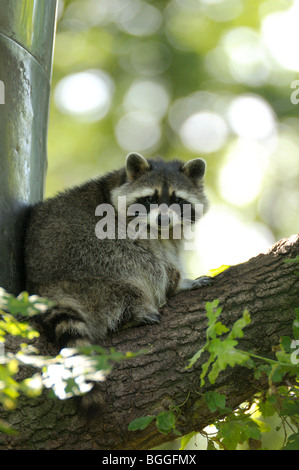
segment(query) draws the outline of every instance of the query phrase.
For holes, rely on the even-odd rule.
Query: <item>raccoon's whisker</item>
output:
[[[187,213],[189,214],[190,213],[190,209],[188,208],[182,211],[184,212],[181,213],[181,217],[182,216]]]
[[[127,216],[128,218],[132,218],[141,217],[139,218],[147,217],[148,213],[147,212],[143,212],[135,211],[134,214],[131,210],[128,214],[127,212]]]
[[[141,214],[137,215],[127,215],[126,220],[132,221],[133,220],[137,218],[139,219],[146,220],[147,220],[147,214]]]

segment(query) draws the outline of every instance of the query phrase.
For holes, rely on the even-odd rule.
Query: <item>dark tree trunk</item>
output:
[[[216,414],[209,411],[201,394],[212,389],[226,394],[228,406],[234,408],[252,397],[257,392],[267,388],[267,380],[255,381],[249,369],[240,367],[230,368],[221,373],[213,388],[208,382],[200,389],[201,360],[191,370],[185,370],[188,360],[205,342],[206,327],[205,302],[218,298],[222,307],[222,321],[229,327],[241,316],[245,308],[249,310],[252,321],[244,330],[245,335],[240,344],[242,348],[257,351],[259,355],[270,355],[282,335],[291,335],[295,309],[299,304],[299,277],[294,274],[295,264],[284,263],[285,259],[295,257],[299,252],[299,235],[277,242],[267,254],[261,254],[245,263],[231,267],[216,278],[213,286],[196,291],[180,293],[171,299],[163,309],[160,324],[128,328],[108,338],[105,345],[124,352],[147,348],[148,353],[116,365],[106,381],[100,385],[105,402],[100,415],[92,418],[78,413],[77,404],[71,399],[64,401],[49,399],[47,393],[36,399],[20,398],[18,410],[2,413],[0,417],[6,420],[20,432],[15,436],[0,435],[0,448],[27,449],[150,449],[176,437],[172,435],[165,436],[158,432],[154,423],[142,431],[128,431],[128,424],[137,417],[155,415],[164,410],[168,411],[170,405],[179,405],[184,403],[176,427],[183,434],[201,430],[215,421]],[[36,343],[42,353],[49,352],[49,346],[42,335]]]

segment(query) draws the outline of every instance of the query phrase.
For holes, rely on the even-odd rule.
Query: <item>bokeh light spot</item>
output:
[[[233,100],[228,110],[228,119],[232,129],[239,136],[262,140],[276,135],[276,120],[274,112],[268,102],[258,95],[241,95]]]
[[[62,79],[56,86],[54,96],[56,106],[61,112],[92,121],[102,119],[108,112],[110,108],[114,85],[112,80],[107,73],[97,70],[85,70],[87,71],[69,75]]]
[[[161,129],[159,123],[153,115],[149,113],[141,111],[132,111],[122,116],[116,125],[115,131],[118,144],[127,151],[131,151],[133,149],[136,151],[147,151],[154,150],[158,144],[161,136]]]
[[[158,83],[152,81],[146,80],[142,81],[137,79],[131,86],[127,92],[124,99],[124,106],[127,111],[132,111],[136,110],[147,111],[153,114],[159,118],[163,117],[167,111],[169,104],[170,99],[168,92],[164,86]]]
[[[211,112],[201,112],[191,115],[182,125],[180,131],[180,136],[182,141],[186,148],[199,153],[211,153],[220,149],[224,144],[226,140],[228,132],[227,126],[223,118],[218,114]]]

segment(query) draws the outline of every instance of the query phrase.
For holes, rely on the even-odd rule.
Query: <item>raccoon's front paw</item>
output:
[[[214,282],[214,278],[207,276],[203,276],[194,280],[190,279],[183,279],[181,282],[180,286],[180,290],[194,290],[202,287],[206,287],[210,285]]]
[[[139,311],[135,316],[134,314],[134,318],[138,323],[145,324],[143,323],[150,324],[159,323],[160,319],[160,313],[156,310],[149,310],[151,309],[147,310]]]
[[[159,323],[160,319],[160,314],[157,310],[157,312],[151,312],[145,317],[144,321],[147,323],[153,324],[155,323]]]

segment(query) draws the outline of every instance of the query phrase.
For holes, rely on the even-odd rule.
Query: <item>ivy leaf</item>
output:
[[[297,257],[291,258],[289,258],[285,260],[283,261],[288,264],[289,263],[295,263],[299,262],[299,255],[295,256]]]
[[[212,364],[215,359],[215,357],[211,355],[209,359],[202,365],[202,371],[200,375],[201,383],[201,388],[205,383],[204,378],[207,373],[210,366],[210,364]]]
[[[246,309],[243,313],[243,314],[242,318],[241,318],[235,322],[229,335],[227,337],[231,339],[240,338],[244,336],[243,328],[251,322],[250,314]]]
[[[243,417],[240,419],[236,419],[233,417],[232,419],[218,423],[219,431],[217,437],[221,442],[225,449],[230,450],[235,450],[238,444],[241,444],[250,439],[260,440],[261,436],[261,433],[258,426],[254,421],[249,418]]]
[[[212,363],[212,368],[208,376],[211,384],[215,383],[219,373],[229,365],[232,367],[243,364],[249,360],[250,356],[243,352],[236,349],[235,347],[238,343],[235,339],[243,336],[243,328],[251,322],[249,312],[245,310],[241,319],[237,320],[233,326],[231,332],[221,321],[216,321],[222,310],[219,306],[219,299],[217,299],[212,302],[206,302],[206,310],[208,321],[208,326],[206,334],[207,338],[206,344],[189,360],[189,364],[186,368],[190,368],[201,356],[206,350],[210,355],[209,359],[202,365],[202,369],[200,377],[202,387],[205,383],[204,379]],[[227,337],[223,339],[219,338],[225,333],[229,333]]]
[[[280,342],[281,340],[281,345],[284,350],[288,353],[290,353],[292,352],[291,345],[292,340],[291,339],[289,336],[282,336]]]
[[[216,337],[215,326],[216,321],[222,310],[221,307],[218,307],[219,303],[219,299],[217,299],[212,302],[207,302],[206,305],[206,312],[208,320],[207,337],[208,338],[214,338]]]
[[[204,396],[209,408],[211,412],[214,412],[219,409],[224,409],[225,407],[226,402],[226,398],[224,394],[218,393],[219,392],[209,391],[211,392],[206,392]]]
[[[291,416],[295,415],[299,415],[299,403],[291,399],[288,400],[288,399],[283,402],[283,403],[281,411],[281,415]]]
[[[214,326],[214,330],[216,334],[216,335],[220,336],[225,333],[230,331],[229,328],[228,328],[220,322],[216,322]]]
[[[207,451],[208,450],[217,450],[217,449],[212,439],[208,439]]]
[[[286,445],[281,449],[286,450],[298,450],[299,448],[299,433],[295,433],[289,436]]]
[[[231,339],[227,339],[224,341],[222,341],[218,338],[212,341],[209,349],[211,353],[218,357],[217,361],[219,362],[219,366],[221,370],[225,369],[228,364],[233,367],[237,364],[242,364],[248,360],[248,356],[234,348],[238,344],[236,340]]]
[[[130,423],[128,427],[129,432],[130,431],[143,430],[155,419],[155,416],[147,416],[143,417],[137,418]]]
[[[261,413],[264,418],[272,416],[276,413],[276,410],[274,406],[269,400],[264,400],[266,401],[260,401],[258,406]]]
[[[209,351],[211,355],[209,362],[209,364],[213,361],[212,369],[208,376],[211,384],[214,384],[220,372],[224,370],[228,365],[232,367],[236,365],[240,365],[248,361],[249,357],[248,355],[236,349],[237,341],[233,340],[226,339],[225,341],[221,341],[218,337],[217,339],[212,340],[209,347]],[[204,363],[203,369],[205,365]]]
[[[189,358],[189,365],[185,368],[187,369],[191,368],[198,359],[199,361],[199,359],[204,351],[205,351],[206,347],[205,345],[203,348],[202,348],[198,351],[197,352],[190,360]]]
[[[164,411],[166,412],[161,412],[157,417],[156,424],[159,431],[164,434],[168,434],[169,432],[175,428],[176,417],[172,411]]]

